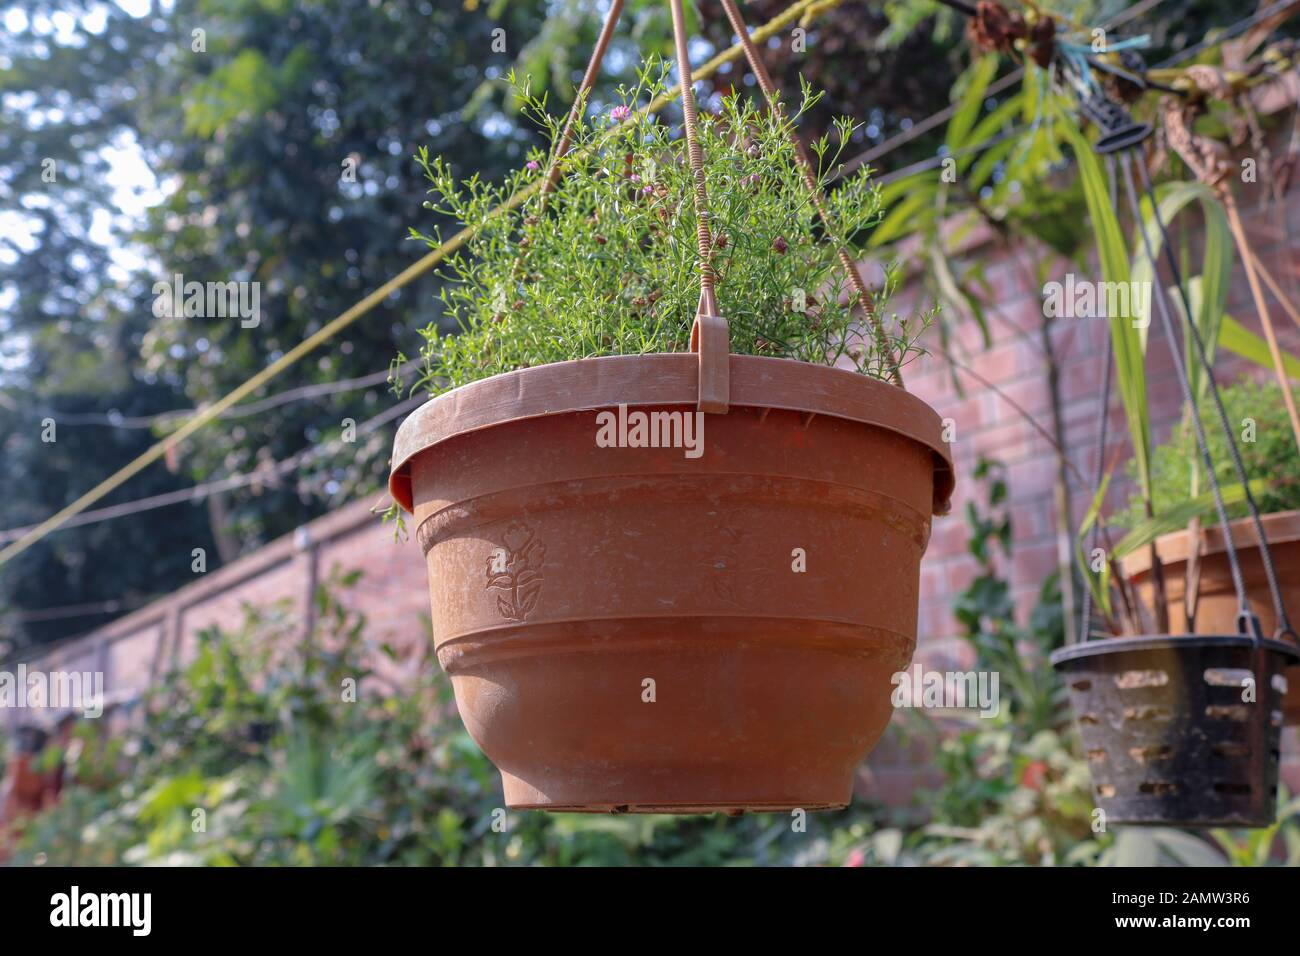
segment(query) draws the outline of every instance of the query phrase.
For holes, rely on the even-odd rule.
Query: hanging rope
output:
[[[698,267],[700,272],[701,294],[691,332],[690,347],[699,355],[697,408],[704,412],[720,414],[729,410],[730,335],[727,320],[719,314],[715,291],[715,275],[712,265],[712,243],[702,149],[698,137],[696,109],[684,18],[680,0],[669,0],[680,82],[684,127],[688,148],[688,157],[694,183],[693,201],[697,224]]]
[[[624,0],[613,0],[604,22],[560,137],[557,143],[541,188],[541,206],[545,209],[545,197],[554,191],[562,172],[560,163],[571,147],[575,130],[581,120],[588,96],[593,87],[624,6]]]
[[[837,255],[856,294],[866,316],[878,349],[888,365],[891,378],[896,385],[903,387],[900,361],[889,346],[888,341],[856,259],[846,247],[836,243]],[[725,13],[744,50],[746,58],[770,109],[779,115],[785,111],[778,91],[749,34],[748,28],[740,11],[733,0],[722,0]],[[805,147],[792,130],[791,139],[804,181],[810,193],[815,210],[829,233],[834,236],[836,231],[826,207],[815,168]]]
[[[681,0],[669,0],[674,34],[685,135],[687,140],[688,158],[694,186],[693,204],[696,217],[698,260],[701,284],[700,314],[713,316],[718,314],[715,293],[715,275],[712,265],[712,241],[707,200],[707,193],[702,151],[697,130],[698,121]]]

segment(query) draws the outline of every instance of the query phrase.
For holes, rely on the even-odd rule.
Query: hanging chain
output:
[[[718,314],[715,292],[715,275],[712,265],[712,240],[707,202],[707,193],[702,151],[697,130],[698,121],[688,49],[688,45],[681,0],[669,0],[677,58],[684,128],[688,149],[688,156],[694,184],[693,200],[697,223],[698,266],[700,271],[701,291],[699,314],[713,316]]]

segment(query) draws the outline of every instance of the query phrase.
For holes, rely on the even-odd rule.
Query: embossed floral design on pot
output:
[[[506,620],[522,622],[537,605],[542,585],[541,569],[544,563],[546,547],[536,540],[534,529],[525,523],[516,521],[508,527],[503,537],[503,547],[494,550],[487,558],[487,588],[507,592],[497,596],[497,609]]]

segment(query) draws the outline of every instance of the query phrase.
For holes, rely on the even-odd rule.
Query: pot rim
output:
[[[1182,651],[1213,647],[1253,647],[1254,639],[1246,635],[1147,635],[1128,637],[1095,639],[1059,648],[1049,656],[1054,669],[1068,663],[1100,655],[1149,650],[1169,650]],[[1291,659],[1292,663],[1300,661],[1300,649],[1289,643],[1266,638],[1261,641],[1261,646],[1266,650],[1281,654]]]
[[[1300,509],[1263,513],[1261,519],[1270,545],[1300,541]],[[1188,536],[1186,530],[1182,529],[1159,536],[1154,543],[1164,565],[1186,562],[1188,553]],[[1229,521],[1234,543],[1239,550],[1258,549],[1258,543],[1252,519],[1248,516]],[[1226,551],[1222,530],[1217,522],[1201,527],[1201,558]],[[1122,559],[1121,566],[1125,572],[1134,577],[1149,572],[1151,565],[1150,548],[1144,547]]]
[[[699,355],[689,352],[607,356],[547,364],[503,373],[455,388],[424,403],[404,421],[395,434],[389,489],[394,500],[409,513],[414,509],[409,463],[415,456],[452,437],[511,422],[573,412],[626,406],[697,405],[698,398]],[[955,483],[955,471],[950,446],[942,437],[943,420],[927,402],[897,386],[848,370],[787,359],[733,354],[729,356],[730,405],[822,414],[890,430],[930,448],[934,462],[933,513],[946,515]]]

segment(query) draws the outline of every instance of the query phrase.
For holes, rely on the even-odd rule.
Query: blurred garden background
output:
[[[0,546],[14,540],[288,350],[423,253],[407,232],[437,228],[413,154],[422,146],[492,180],[519,166],[541,140],[507,95],[507,73],[529,74],[560,111],[572,99],[603,5],[567,0],[109,0],[0,3]],[[401,650],[390,645],[357,595],[384,575],[324,564],[303,597],[268,589],[199,627],[185,654],[157,655],[145,694],[114,702],[108,721],[63,720],[34,735],[0,732],[12,810],[0,853],[10,864],[692,864],[967,865],[971,864],[1300,863],[1300,802],[1283,792],[1276,826],[1262,831],[1097,831],[1086,766],[1047,655],[1066,640],[1080,585],[1058,553],[1052,513],[1078,516],[1089,502],[1056,462],[996,442],[966,453],[962,510],[946,519],[942,590],[921,618],[954,661],[1002,673],[1004,708],[994,720],[900,710],[884,746],[924,770],[902,798],[868,767],[849,810],[798,817],[611,817],[505,812],[497,773],[462,729],[428,635],[409,619]],[[394,416],[388,363],[439,310],[434,273],[389,296],[373,313],[101,502],[102,513],[50,534],[0,569],[0,663],[38,659],[194,583],[197,548],[209,573],[231,566],[347,505],[382,510]],[[931,0],[843,0],[764,47],[773,74],[792,92],[802,78],[827,93],[801,127],[813,139],[844,114],[860,122],[847,153],[894,185],[955,151],[1018,90],[970,46],[962,18]],[[1016,371],[1040,385],[1048,374],[979,359],[1001,332],[992,317],[1009,288],[976,258],[957,269],[925,249],[946,209],[927,196],[881,227],[881,256],[914,260],[913,300],[939,300],[950,316],[941,329],[991,378]],[[1008,247],[1066,260],[1089,255],[1082,194],[1070,178],[1018,178],[1020,155],[991,159],[985,187],[952,202],[983,212],[1002,268],[1018,271]],[[1256,7],[1222,0],[1055,0],[1052,10],[1083,24],[1124,19],[1126,32],[1147,34],[1152,62],[1194,47]],[[260,324],[156,316],[153,287],[173,274],[261,283]],[[597,105],[633,79],[642,53],[672,54],[666,5],[632,1],[593,95]],[[1032,407],[1059,437],[1094,424],[1095,411],[1062,414],[1072,384],[1052,330],[1042,340],[1064,383]],[[706,1],[690,11],[698,63],[733,42],[720,7]],[[1294,140],[1295,101],[1260,119],[1279,157]],[[755,82],[738,62],[704,82],[700,101]],[[1295,195],[1259,212],[1264,225],[1296,220]],[[955,404],[972,400],[948,369],[931,373]],[[784,0],[745,3],[751,25],[785,10]],[[1040,508],[1012,507],[1020,477],[1041,491]],[[1049,173],[1067,165],[1049,143],[1032,143]],[[1296,37],[1296,21],[1279,16],[1260,37]],[[1295,274],[1295,244],[1280,234],[1276,254]],[[367,680],[396,661],[405,677],[396,683]],[[1198,59],[1218,63],[1224,49],[1208,45]],[[58,441],[42,440],[46,420],[56,423]]]

